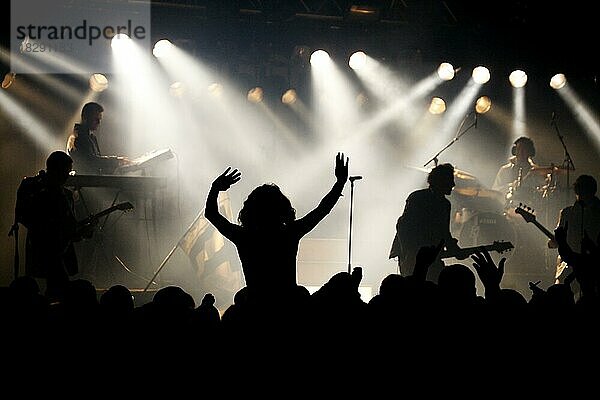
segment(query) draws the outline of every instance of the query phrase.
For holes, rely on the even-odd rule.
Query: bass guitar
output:
[[[515,208],[515,213],[516,213],[522,216],[524,220],[528,223],[532,223],[543,233],[551,240],[555,240],[554,234],[537,221],[536,216],[532,213],[532,209],[520,203],[519,206]]]

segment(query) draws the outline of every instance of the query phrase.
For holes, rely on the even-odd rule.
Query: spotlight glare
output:
[[[92,74],[89,80],[89,86],[92,91],[97,92],[101,92],[107,89],[108,87],[108,80],[106,76],[102,74],[98,73],[93,73],[95,74]]]
[[[166,39],[162,39],[157,42],[154,46],[153,51],[153,55],[158,58],[166,57],[170,55],[172,53],[174,46],[170,41]]]
[[[509,80],[512,86],[516,88],[519,88],[524,87],[527,82],[527,75],[524,71],[520,70],[514,70],[509,76]]]
[[[445,62],[440,64],[437,71],[439,78],[445,81],[448,81],[454,78],[455,74],[455,72],[454,67],[449,63]]]
[[[550,85],[552,88],[556,90],[560,89],[566,85],[567,81],[566,77],[564,74],[560,73],[559,74],[555,74],[551,79],[550,81]]]
[[[2,89],[8,89],[14,82],[16,78],[16,73],[14,72],[9,72],[7,73],[6,73],[1,84]]]
[[[356,104],[360,107],[364,107],[369,103],[369,99],[367,95],[366,94],[361,92],[356,97]]]
[[[169,93],[174,97],[178,98],[182,97],[183,94],[185,90],[183,83],[179,81],[175,81],[177,82],[172,83],[169,88]]]
[[[367,57],[365,53],[361,51],[359,51],[352,54],[349,60],[349,65],[352,69],[357,70],[361,69],[365,67],[367,62]]]
[[[128,49],[131,44],[131,40],[129,36],[126,34],[120,33],[116,35],[111,39],[111,48],[116,51],[119,51]]]
[[[491,108],[492,103],[490,98],[487,96],[482,96],[477,99],[475,107],[475,111],[480,114],[483,114],[488,112]]]
[[[440,114],[444,113],[446,109],[446,105],[444,100],[442,98],[438,97],[433,97],[430,103],[429,110],[430,113],[435,115],[436,114]]]
[[[310,61],[311,65],[316,66],[321,66],[327,63],[327,62],[330,58],[329,54],[326,51],[322,50],[317,50],[311,54]]]
[[[297,100],[297,94],[295,90],[293,89],[288,89],[282,96],[281,100],[283,104],[289,104],[287,105],[294,104]]]
[[[490,73],[487,67],[479,66],[475,68],[474,68],[472,73],[472,77],[475,82],[479,84],[483,84],[487,83],[490,79]]]
[[[264,96],[264,92],[262,88],[260,87],[254,87],[248,91],[247,97],[248,101],[252,102],[253,103],[258,103],[262,102]]]
[[[208,88],[209,93],[213,96],[219,98],[222,96],[223,92],[223,87],[220,83],[216,83],[216,82],[209,85]]]

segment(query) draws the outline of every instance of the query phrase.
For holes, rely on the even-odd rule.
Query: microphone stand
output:
[[[463,119],[460,124],[455,137],[445,146],[428,161],[422,166],[425,167],[433,161],[436,167],[438,164],[438,158],[441,154],[443,152],[447,149],[457,141],[468,131],[472,128],[477,126],[477,116],[475,112],[469,112]],[[474,121],[463,131],[461,132],[467,118],[475,113]]]
[[[554,126],[556,132],[559,139],[564,150],[565,158],[563,162],[563,167],[566,167],[566,182],[567,188],[570,187],[570,170],[576,170],[572,159],[564,141],[564,139],[560,132],[557,124],[554,117],[551,122],[551,125]],[[566,198],[568,202],[569,195],[567,191]]]
[[[354,185],[354,181],[363,178],[359,176],[350,176],[349,179],[351,188],[350,195],[350,208],[349,225],[349,229],[348,252],[348,274],[351,274],[351,258],[352,232],[353,210]]]

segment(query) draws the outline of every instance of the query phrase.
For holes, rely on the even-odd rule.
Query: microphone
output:
[[[476,111],[474,114],[474,128],[477,128],[478,117],[477,116],[478,113]]]
[[[350,176],[349,179],[350,182],[354,182],[355,180],[359,180],[363,178],[362,176]]]
[[[556,118],[556,114],[553,110],[551,118],[551,126],[555,124]]]

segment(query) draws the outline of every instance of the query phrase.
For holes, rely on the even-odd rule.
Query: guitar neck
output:
[[[94,218],[99,218],[109,214],[115,211],[120,207],[116,206],[112,206],[94,215]]]
[[[121,205],[116,205],[108,208],[85,219],[79,222],[80,225],[84,225],[95,219],[96,220],[97,220],[102,217],[120,209],[121,209]]]
[[[496,244],[461,248],[456,252],[444,252],[440,254],[440,258],[443,259],[447,258],[456,257],[460,259],[463,259],[471,255],[479,252],[483,249],[488,252],[497,251],[504,251],[512,248],[512,244],[509,242],[506,243],[510,246],[506,246],[504,249],[498,250],[498,245]]]
[[[554,237],[553,233],[552,233],[536,220],[532,220],[534,221],[531,221],[538,229],[546,235],[549,239],[554,240]]]

